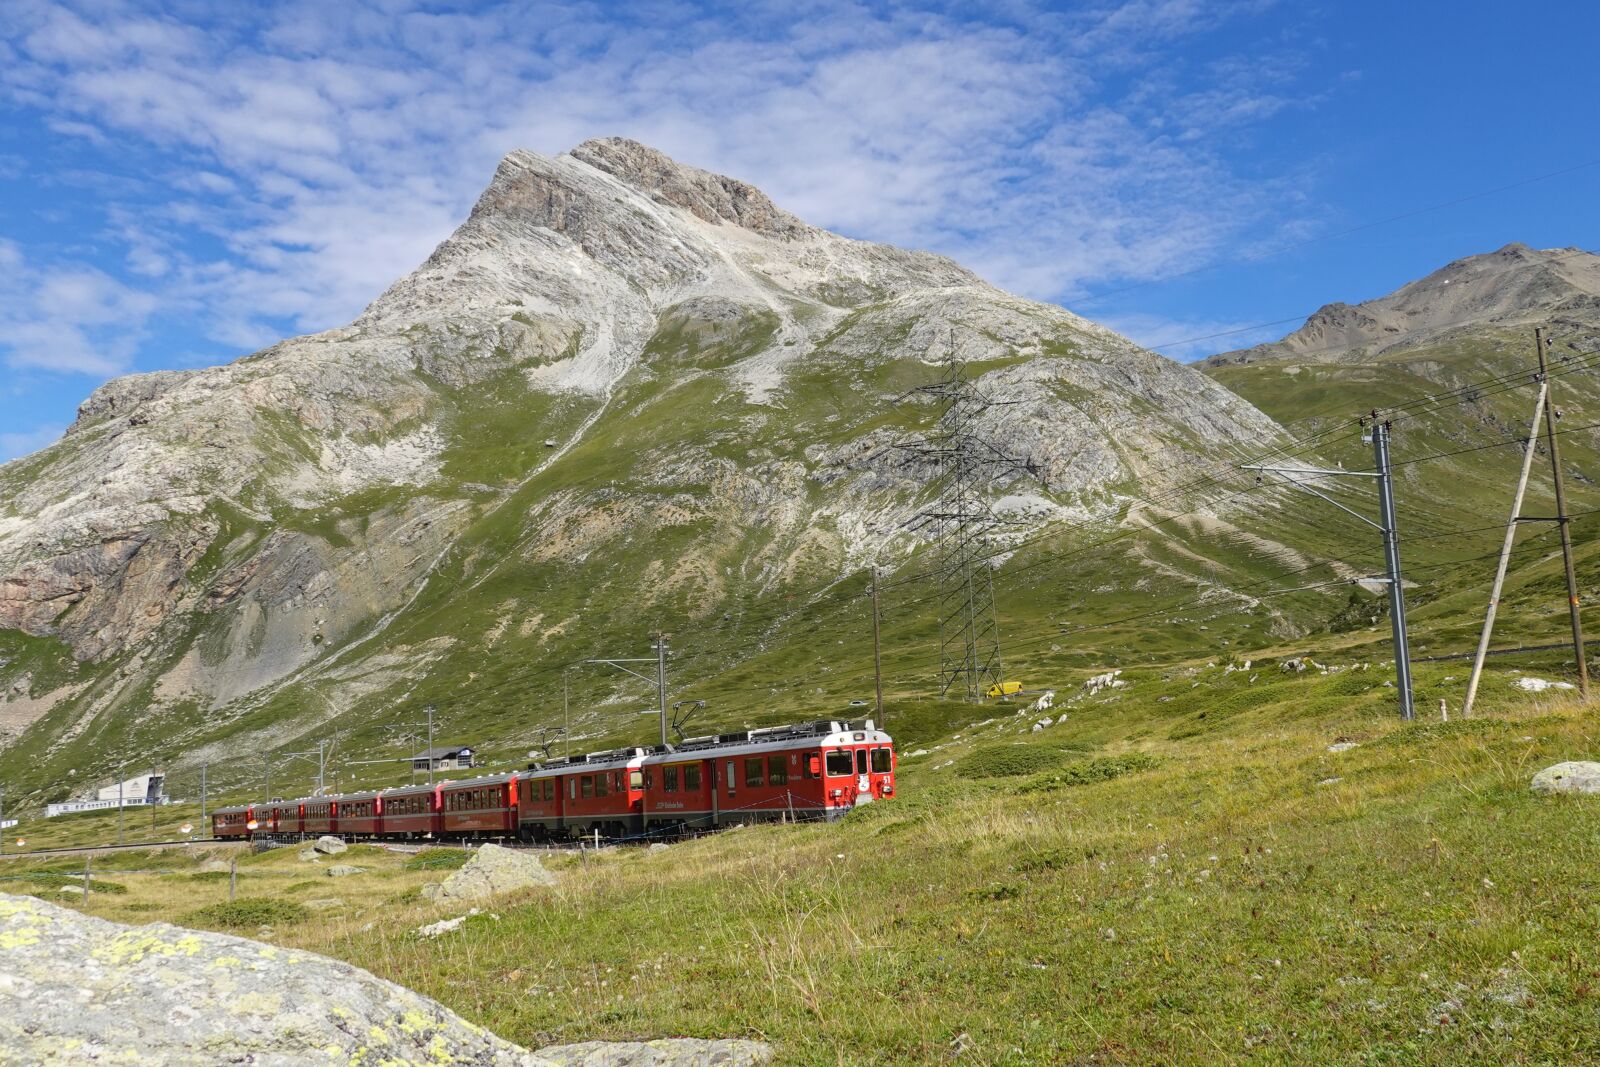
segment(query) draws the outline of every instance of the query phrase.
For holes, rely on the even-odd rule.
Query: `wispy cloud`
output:
[[[638,8],[625,18],[587,4],[504,4],[467,12],[399,1],[228,6],[206,24],[180,22],[151,2],[16,0],[0,91],[13,107],[37,110],[64,136],[142,144],[162,159],[164,203],[110,207],[126,282],[84,268],[21,296],[35,309],[0,330],[13,360],[101,374],[126,363],[125,343],[94,333],[106,314],[150,315],[129,284],[197,318],[210,341],[247,348],[271,340],[281,329],[312,330],[340,324],[421,259],[459,222],[501,155],[518,146],[553,154],[593,135],[633,135],[686,161],[751,180],[807,220],[857,236],[946,251],[1007,288],[1068,302],[1096,282],[1148,278],[1205,260],[1264,217],[1280,189],[1232,173],[1214,139],[1296,104],[1293,60],[1258,55],[1180,71],[1170,49],[1259,5],[1130,0],[1063,15],[1024,4],[1004,5],[980,22],[957,6],[877,9],[845,0],[690,9],[677,5]],[[72,321],[61,310],[76,299],[87,317]]]
[[[156,297],[123,284],[100,270],[82,265],[40,267],[28,263],[16,243],[0,240],[0,348],[10,366],[105,376],[126,369],[142,339],[144,324],[159,304]]]

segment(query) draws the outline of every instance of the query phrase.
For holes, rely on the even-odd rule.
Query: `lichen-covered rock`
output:
[[[339,864],[328,868],[325,873],[328,877],[343,877],[362,873],[367,869],[359,866]]]
[[[1535,775],[1530,786],[1533,791],[1543,793],[1565,793],[1600,794],[1600,762],[1586,761],[1568,761],[1546,768]]]
[[[757,1041],[730,1040],[664,1039],[646,1042],[591,1042],[541,1049],[538,1055],[564,1067],[756,1067],[769,1061],[772,1055],[770,1046]]]
[[[423,897],[440,902],[472,901],[531,886],[547,886],[556,884],[556,875],[544,867],[536,853],[510,849],[487,843],[477,850],[472,859],[441,883],[426,885],[422,888]]]
[[[332,836],[323,836],[318,838],[312,847],[315,852],[330,855],[340,854],[346,851],[348,847],[342,839]]]
[[[139,1064],[143,1067],[208,1067],[221,1063],[282,1067],[363,1062],[416,1065],[446,1063],[476,1067],[544,1067],[550,1061],[503,1041],[422,996],[342,962],[221,934],[189,930],[162,923],[130,928],[27,897],[0,895],[0,1060],[9,1065]]]

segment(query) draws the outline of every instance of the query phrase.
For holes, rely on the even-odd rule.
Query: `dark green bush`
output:
[[[1038,776],[1022,784],[1018,789],[1019,793],[1046,791],[1109,780],[1131,773],[1155,767],[1160,762],[1157,758],[1141,753],[1130,753],[1120,756],[1104,757],[1072,765],[1054,773]]]
[[[309,913],[304,906],[294,902],[266,897],[243,897],[234,901],[217,903],[191,913],[187,920],[195,924],[231,928],[248,928],[304,920]]]
[[[442,848],[429,848],[409,858],[404,865],[406,870],[417,871],[451,870],[458,869],[467,863],[472,854],[464,849]]]
[[[959,776],[971,779],[1024,776],[1060,766],[1067,756],[1059,749],[1028,745],[996,745],[976,749],[957,762],[954,769]]]

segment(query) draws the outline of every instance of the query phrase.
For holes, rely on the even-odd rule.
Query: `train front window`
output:
[[[644,775],[642,771],[633,769],[630,773],[630,788],[634,790],[639,790],[644,788]]]
[[[826,770],[828,775],[836,777],[843,776],[848,776],[852,774],[852,758],[850,750],[830,750],[826,755]]]
[[[872,751],[871,757],[873,773],[889,773],[892,767],[891,750],[887,748],[877,748]]]
[[[864,775],[868,773],[868,752],[865,748],[856,751],[856,773],[859,775]]]

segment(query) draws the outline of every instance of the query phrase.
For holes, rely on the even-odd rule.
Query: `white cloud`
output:
[[[158,306],[156,297],[129,287],[101,271],[86,266],[39,266],[27,263],[19,247],[12,242],[0,241],[0,353],[10,367],[105,376],[127,369],[142,339],[146,322]]]
[[[167,206],[121,231],[129,270],[148,279],[170,306],[192,310],[214,341],[249,346],[271,340],[282,321],[306,331],[340,324],[425,256],[461,220],[502,154],[519,146],[553,154],[591,136],[632,135],[688,162],[748,179],[807,220],[859,236],[947,252],[1002,285],[1033,296],[1066,300],[1107,279],[1144,279],[1193,265],[1235,240],[1283,191],[1234,176],[1208,141],[1213,132],[1249,124],[1291,105],[1294,63],[1254,52],[1249,63],[1220,60],[1193,84],[1180,85],[1167,60],[1172,45],[1253,6],[1135,0],[1062,15],[1015,3],[986,25],[938,9],[873,11],[845,0],[820,0],[797,12],[775,2],[707,14],[679,6],[637,9],[625,25],[591,5],[519,4],[446,14],[399,0],[231,9],[218,26],[185,26],[148,3],[85,0],[80,4],[18,3],[17,59],[0,84],[63,130],[141,140],[175,159]],[[94,334],[58,337],[56,363],[88,367]],[[101,276],[98,304],[138,312],[137,300],[110,290]],[[6,340],[16,352],[42,353],[20,323]],[[61,314],[38,314],[42,325],[70,327]],[[226,250],[199,249],[196,231]]]

